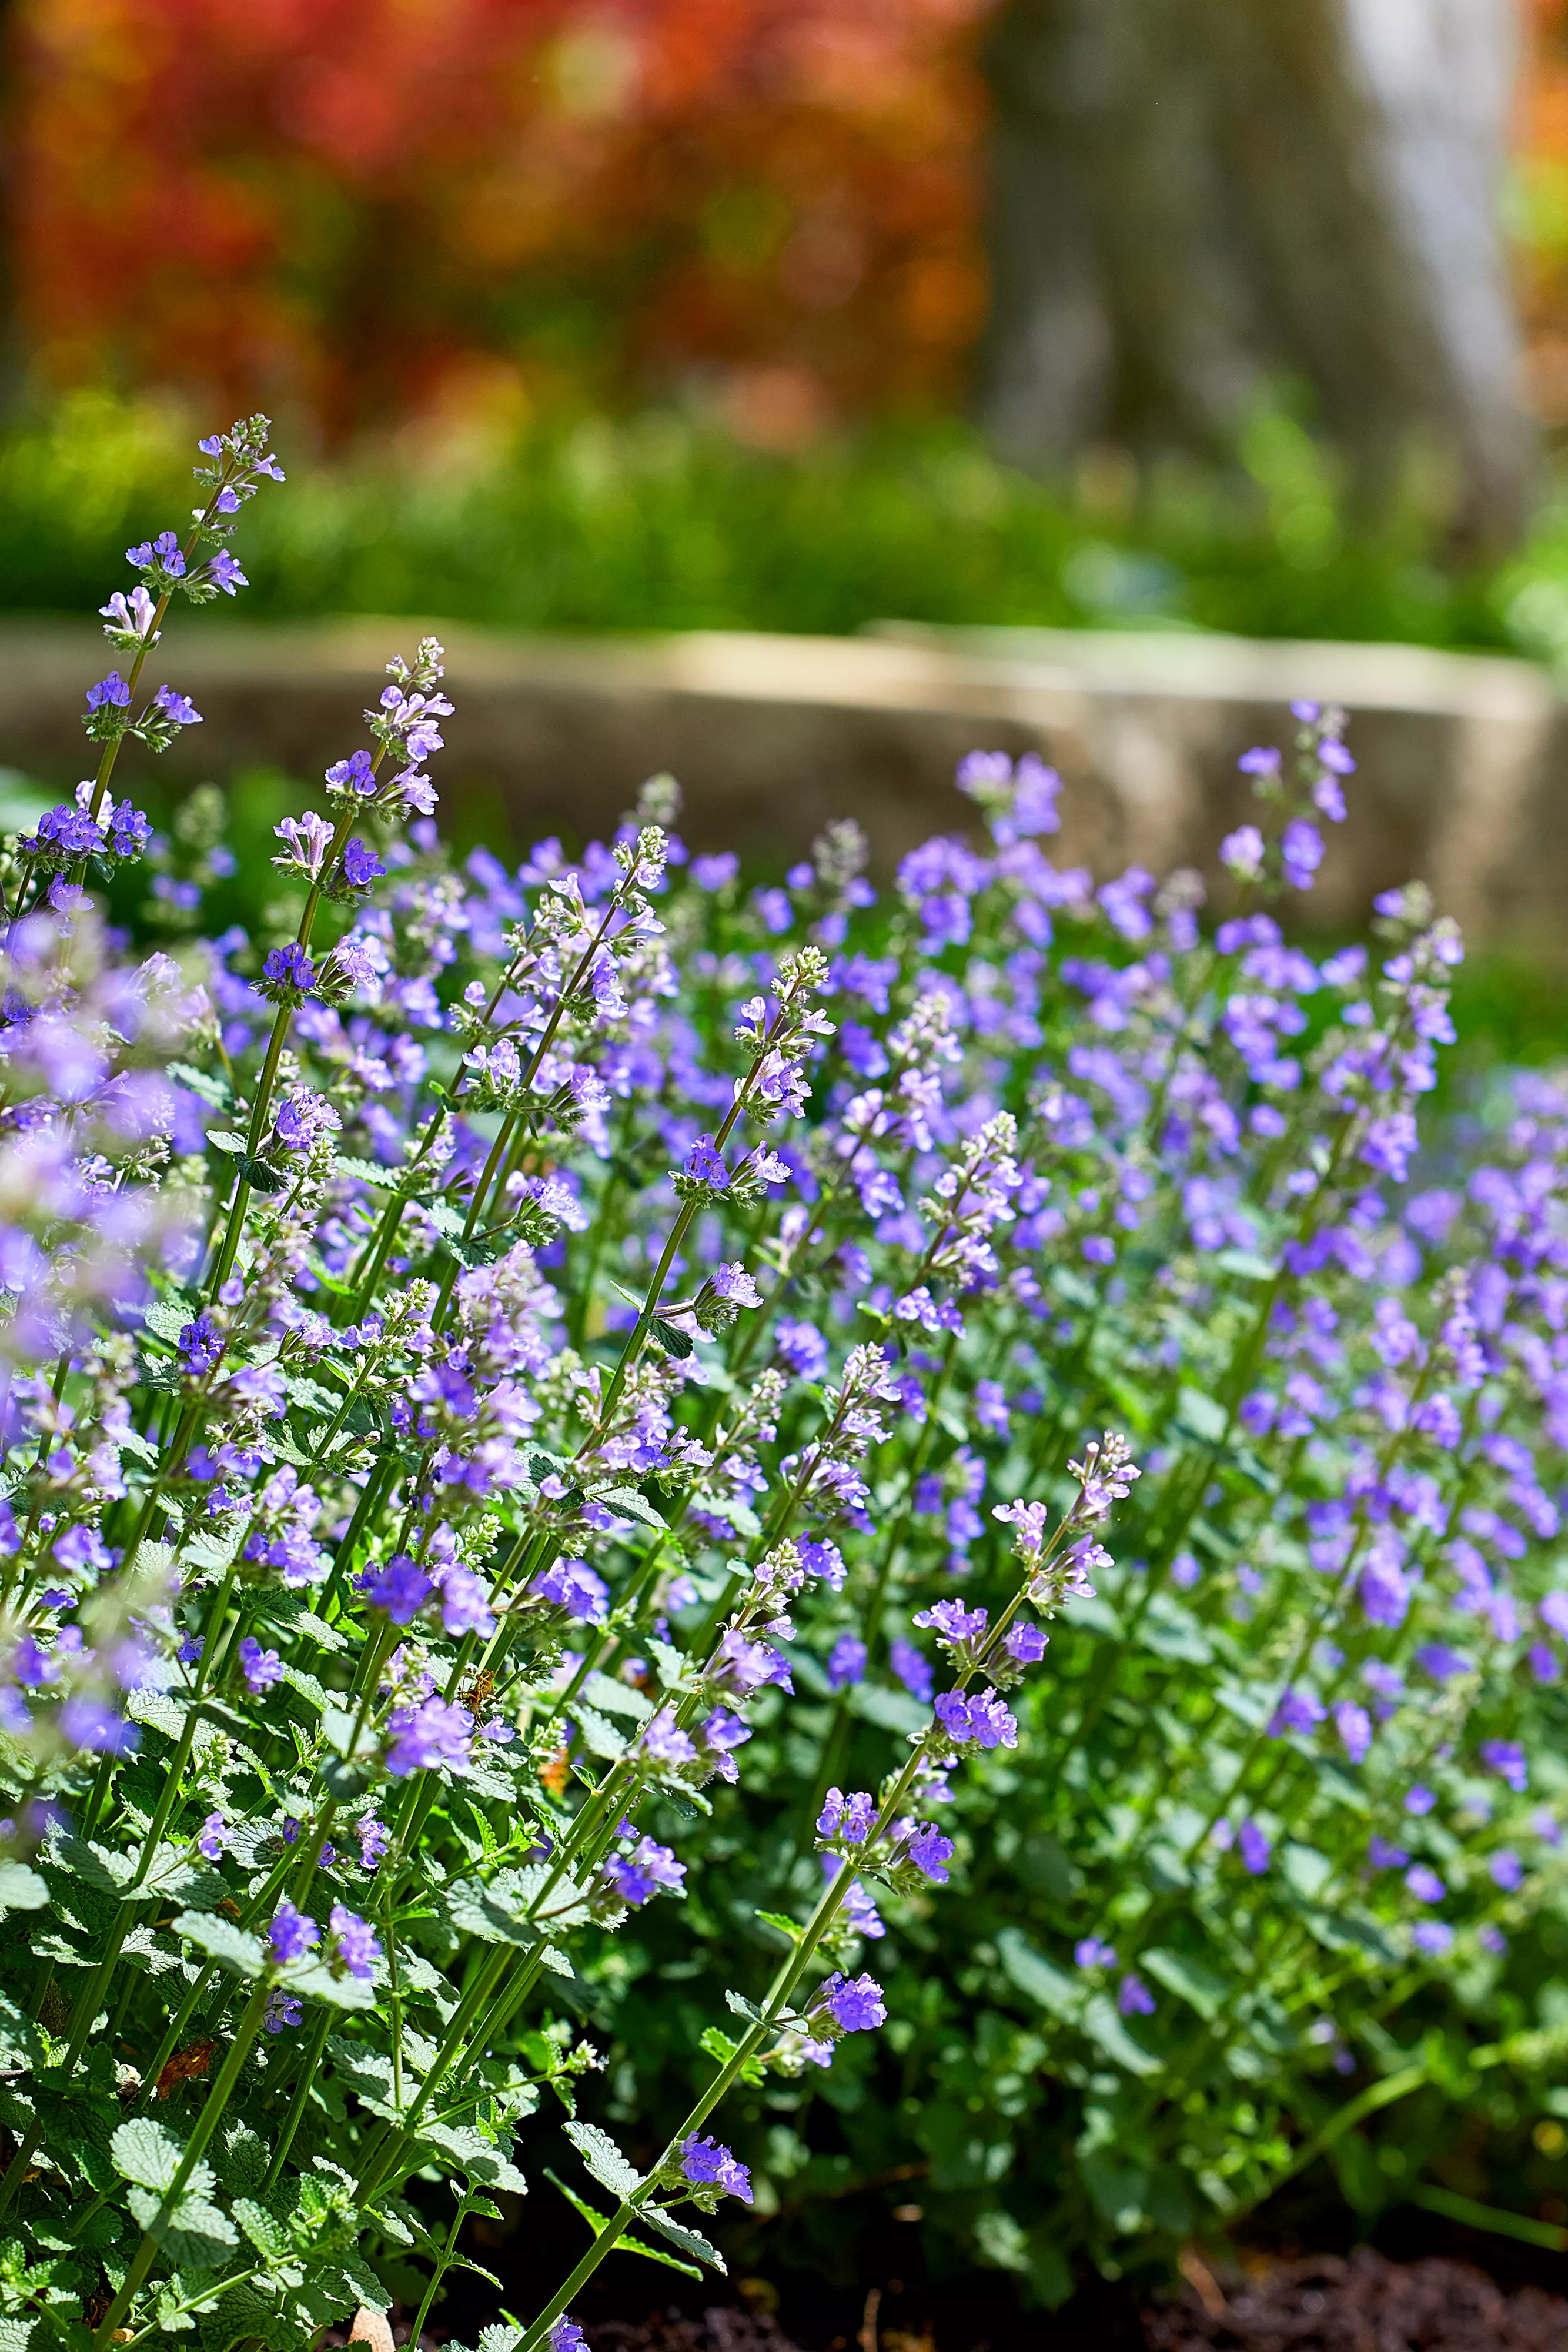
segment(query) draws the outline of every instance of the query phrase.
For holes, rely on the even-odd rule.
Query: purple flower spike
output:
[[[695,2132],[681,2144],[682,2168],[687,2181],[701,2187],[710,2186],[747,2204],[753,2202],[749,2170],[737,2161],[730,2149],[709,2137],[699,2137]]]
[[[370,1980],[373,1973],[373,1965],[382,1956],[382,1948],[367,1921],[340,1904],[331,1907],[329,1923],[334,1947],[332,1958],[349,1974],[361,1980]]]
[[[885,2022],[886,2010],[881,1989],[867,1973],[850,1980],[836,1971],[821,1988],[814,2005],[825,2009],[844,2032],[872,2030]]]
[[[269,1936],[274,1961],[279,1965],[288,1965],[305,1958],[319,1941],[316,1922],[301,1912],[287,1898],[279,1904],[270,1926]]]

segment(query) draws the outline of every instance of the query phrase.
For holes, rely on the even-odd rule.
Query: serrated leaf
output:
[[[169,2215],[162,2215],[160,2195],[148,2189],[133,2188],[127,2194],[127,2203],[137,2221],[160,2243],[176,2264],[190,2269],[210,2270],[217,2268],[239,2241],[236,2230],[222,2210],[200,2195],[183,2194]]]
[[[506,2189],[519,2195],[527,2194],[527,2180],[507,2154],[471,2126],[449,2126],[432,2123],[420,2126],[419,2138],[449,2155],[470,2180],[476,2180],[488,2187]]]
[[[612,2251],[632,2253],[700,2280],[703,2274],[700,2266],[687,2263],[662,2248],[651,2247],[628,2233],[622,2233],[616,2240]],[[544,2176],[567,2200],[597,2236],[608,2227],[611,2217],[601,2213],[547,2168]]]
[[[190,1911],[212,1909],[229,1891],[223,1878],[186,1847],[169,1842],[157,1848],[143,1876],[122,1889],[122,1899],[138,1899],[183,1897]]]
[[[765,2014],[756,2004],[731,1990],[727,1990],[725,1996],[727,2005],[733,2013],[743,2017],[754,2024],[767,2023]]]
[[[570,1716],[590,1753],[611,1762],[619,1760],[625,1751],[627,1738],[593,1708],[578,1700],[573,1702]]]
[[[368,2010],[375,2008],[377,1996],[373,1982],[348,1974],[337,1977],[325,1963],[317,1963],[302,1969],[291,1969],[279,1980],[288,1992],[307,2001],[319,2001],[343,2010]]]
[[[657,2230],[678,2247],[727,2276],[727,2265],[718,2252],[704,2235],[683,2222],[677,2221],[662,2208],[650,2205],[640,2209],[639,2219]]]
[[[10,1910],[28,1911],[42,1908],[49,1901],[49,1891],[46,1881],[29,1866],[15,1861],[0,1862],[0,1912]]]
[[[220,1915],[204,1915],[184,1911],[172,1922],[173,1932],[193,1944],[215,1962],[247,1981],[256,1981],[266,1970],[266,1958],[260,1939]]]
[[[297,1622],[297,1631],[308,1635],[318,1645],[332,1654],[348,1647],[348,1639],[340,1629],[329,1623],[313,1612],[308,1610],[301,1612]]]
[[[608,1713],[622,1715],[640,1724],[649,1720],[654,1712],[653,1705],[643,1693],[624,1683],[619,1682],[596,1670],[589,1675],[583,1685],[583,1695],[594,1707]]]
[[[220,1076],[204,1072],[182,1060],[175,1060],[168,1065],[168,1074],[171,1078],[197,1095],[212,1108],[225,1110],[233,1101],[232,1089],[226,1080]]]
[[[58,1867],[100,1892],[117,1895],[131,1875],[135,1865],[129,1858],[110,1853],[107,1849],[87,1843],[70,1832],[53,1836],[44,1854],[46,1863]]]
[[[185,2152],[185,2142],[162,2123],[148,2116],[131,2117],[116,2127],[110,2139],[110,2155],[117,2171],[129,2181],[162,2194],[172,2187]],[[212,2169],[204,2163],[196,2165],[189,2184],[193,2193],[205,2196],[213,2186]]]
[[[143,1319],[147,1328],[176,1346],[181,1335],[196,1318],[197,1309],[184,1301],[161,1297],[144,1310]]]
[[[214,1129],[208,1131],[207,1140],[213,1146],[228,1156],[239,1158],[247,1153],[248,1140],[246,1136],[235,1131]]]
[[[443,1901],[453,1927],[460,1934],[473,1936],[492,1943],[507,1943],[528,1948],[538,1940],[539,1929],[521,1910],[514,1908],[497,1890],[469,1877],[455,1881],[443,1891]]]
[[[338,1177],[360,1181],[384,1190],[396,1192],[403,1189],[403,1180],[414,1172],[409,1168],[393,1168],[355,1155],[340,1153],[335,1156],[333,1173]]]
[[[769,1911],[758,1910],[754,1915],[760,1923],[779,1932],[792,1944],[799,1942],[804,1931],[800,1925],[789,1916]]]
[[[285,1663],[283,1670],[283,1678],[286,1684],[306,1701],[314,1713],[320,1715],[327,1706],[327,1694],[318,1678],[294,1664]]]
[[[649,1336],[666,1356],[678,1361],[691,1358],[695,1351],[695,1343],[687,1334],[672,1324],[654,1318],[648,1326]]]
[[[637,1520],[661,1535],[668,1532],[669,1523],[635,1487],[623,1485],[596,1491],[591,1499],[622,1515]]]
[[[599,2127],[587,2122],[570,2120],[563,2126],[566,2135],[577,2149],[591,2177],[619,2201],[632,2196],[643,2184],[643,2176],[637,2172],[612,2138]]]
[[[278,1171],[264,1160],[247,1154],[235,1160],[238,1172],[253,1192],[273,1196],[286,1190],[291,1180],[288,1175]]]

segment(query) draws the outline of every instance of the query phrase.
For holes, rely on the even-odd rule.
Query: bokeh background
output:
[[[182,511],[192,432],[257,405],[275,415],[290,488],[246,517],[246,597],[182,625],[182,638],[341,614],[402,615],[554,635],[730,630],[850,637],[887,625],[1152,635],[1196,666],[1211,634],[1415,646],[1532,663],[1552,689],[1568,650],[1568,0],[0,0],[0,761],[54,785],[74,780],[74,680],[90,638],[39,635],[37,616],[89,615],[123,575],[123,547]],[[266,718],[300,695],[283,657],[235,698],[255,745],[216,722],[187,755],[235,790],[256,845],[315,756]],[[1556,1051],[1558,973],[1539,948],[1510,953],[1507,890],[1464,986],[1490,1050]],[[1453,740],[1471,759],[1485,711],[1367,740],[1398,805],[1374,816],[1375,887],[1429,848],[1418,818]],[[534,813],[455,735],[455,830],[524,845]],[[1532,797],[1515,794],[1516,867],[1539,855],[1537,810],[1556,808],[1568,732],[1536,719]],[[573,782],[549,746],[528,757],[549,830],[573,831]],[[765,772],[737,788],[745,845],[766,859],[776,821]],[[1469,835],[1491,837],[1485,774],[1434,878],[1463,876]],[[61,744],[17,715],[41,680],[58,705]],[[1235,757],[1227,719],[1203,755],[1217,773]],[[196,777],[143,781],[156,813]],[[1157,718],[1137,757],[1158,764]]]

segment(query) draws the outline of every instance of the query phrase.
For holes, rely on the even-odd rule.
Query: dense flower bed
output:
[[[925,844],[879,899],[855,826],[834,825],[779,888],[747,889],[731,856],[686,856],[663,777],[610,845],[449,864],[428,773],[450,707],[434,640],[402,661],[311,810],[277,828],[295,935],[126,961],[87,887],[133,858],[197,901],[225,860],[206,820],[195,865],[112,790],[118,748],[201,723],[177,688],[141,683],[172,599],[238,591],[232,522],[276,468],[262,418],[205,443],[195,527],[132,547],[136,584],[102,608],[117,666],[87,697],[99,772],[6,856],[5,1641],[0,1974],[4,2343],[289,2345],[360,2301],[431,2303],[558,2101],[578,2159],[559,2189],[593,2233],[575,2270],[486,2342],[572,2352],[571,2300],[616,2247],[692,2266],[718,2256],[676,2206],[768,2215],[917,2175],[936,2231],[1059,2297],[1070,2266],[1221,2226],[1326,2148],[1343,2164],[1378,2107],[1545,2069],[1563,2031],[1542,1985],[1567,1778],[1552,1748],[1568,1592],[1553,1572],[1564,1414],[1563,1097],[1523,1087],[1467,1184],[1423,1182],[1415,1157],[1460,941],[1416,885],[1378,901],[1379,948],[1309,958],[1266,908],[1311,885],[1354,771],[1341,712],[1298,707],[1292,751],[1249,754],[1260,813],[1222,845],[1228,902],[1207,928],[1198,876],[1092,877],[1051,863],[1058,782],[1038,761],[975,753],[957,781],[985,829]]]

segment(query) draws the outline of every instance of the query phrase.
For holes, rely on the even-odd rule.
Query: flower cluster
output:
[[[919,2065],[938,2225],[1051,2287],[1023,2200],[1077,2173],[1062,2220],[1105,2256],[1117,2235],[1189,2232],[1265,2195],[1322,2120],[1328,2075],[1397,2076],[1388,2003],[1423,2003],[1427,2036],[1540,2069],[1508,1976],[1560,1885],[1558,1727],[1568,1603],[1555,1564],[1568,1440],[1568,1092],[1537,1076],[1490,1100],[1430,1183],[1416,1154],[1460,943],[1416,887],[1383,897],[1368,948],[1310,954],[1268,908],[1307,887],[1351,769],[1341,713],[1300,708],[1295,767],[1253,753],[1260,821],[1227,842],[1228,910],[1206,930],[1199,877],[1093,878],[1049,860],[1058,788],[1040,762],[977,754],[959,777],[988,830],[915,851],[879,899],[853,828],[833,828],[779,887],[745,897],[727,860],[687,857],[670,780],[654,778],[611,844],[451,862],[427,772],[452,710],[434,640],[401,662],[312,810],[278,825],[296,935],[122,961],[82,881],[140,832],[101,779],[9,856],[0,1148],[5,1482],[0,1506],[0,1905],[49,1916],[3,1942],[11,2021],[0,2211],[27,2256],[6,2315],[48,2308],[96,2347],[131,2328],[283,2341],[380,2294],[364,2247],[449,2269],[464,2216],[519,2179],[514,2137],[601,2062],[559,2014],[568,1979],[618,2026],[618,2110],[685,2116],[643,2170],[573,2111],[570,2143],[614,2208],[575,2277],[642,2231],[706,2260],[682,2205],[768,2204],[808,2154],[823,2070],[852,2164],[886,2171],[857,2119],[861,2077]],[[147,648],[176,589],[237,586],[223,533],[272,462],[250,426],[212,444],[196,539],[150,541],[110,619]],[[731,2088],[765,2082],[776,2125],[731,2148],[709,2126]],[[456,2219],[438,2241],[402,2191],[434,2165],[455,2184]],[[525,2338],[571,2352],[563,2289]],[[694,1975],[719,2018],[689,2047]]]

